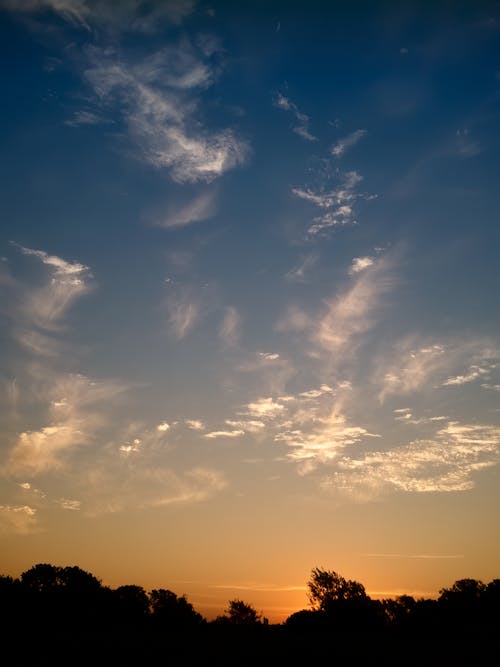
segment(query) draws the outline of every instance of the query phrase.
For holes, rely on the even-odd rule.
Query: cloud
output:
[[[445,421],[449,419],[447,416],[439,416],[425,417],[415,418],[412,412],[409,408],[395,409],[394,412],[397,416],[394,417],[395,420],[414,425],[427,424],[431,424],[435,422]]]
[[[280,359],[280,355],[278,353],[262,352],[258,352],[257,354],[259,358],[265,361],[276,361]]]
[[[61,498],[56,502],[62,509],[72,511],[80,511],[81,507],[81,501],[72,499]]]
[[[244,432],[257,433],[263,429],[266,425],[264,421],[258,420],[226,420],[225,423],[234,429],[239,429]]]
[[[20,288],[19,301],[19,312],[29,324],[45,329],[54,329],[59,321],[66,313],[69,308],[76,299],[90,291],[91,287],[90,283],[91,275],[89,267],[77,262],[72,263],[54,255],[50,255],[44,251],[27,248],[14,244],[24,255],[35,257],[43,263],[49,270],[49,278],[43,286],[32,288]],[[43,340],[43,335],[30,331],[22,332],[29,345],[31,335],[31,342],[36,345],[35,338],[39,341]]]
[[[166,422],[162,422],[156,427],[158,431],[163,432],[167,432],[171,428],[169,424]]]
[[[178,340],[185,338],[195,326],[199,318],[200,310],[200,304],[187,294],[183,292],[170,296],[167,302],[168,320],[171,331]]]
[[[60,375],[46,391],[50,402],[48,424],[36,430],[28,430],[19,434],[10,452],[5,470],[11,474],[35,475],[65,467],[68,456],[76,450],[93,442],[96,434],[105,422],[103,408],[125,391],[129,387],[115,381],[94,381],[82,375]]]
[[[480,378],[485,379],[498,365],[499,353],[490,342],[483,340],[470,340],[422,341],[413,336],[392,345],[390,353],[375,362],[377,367],[373,381],[381,387],[379,397],[381,401],[392,394],[409,394],[425,387],[431,382],[433,387],[457,387],[471,383]],[[470,367],[466,373],[451,375],[453,371],[466,366]]]
[[[207,191],[202,193],[186,205],[176,210],[172,208],[162,220],[156,225],[169,229],[184,227],[194,223],[204,221],[214,216],[216,211],[215,198],[215,193],[212,191]]]
[[[393,285],[389,261],[382,258],[375,263],[363,270],[356,278],[352,286],[348,287],[344,292],[325,301],[323,312],[314,322],[311,334],[311,340],[322,349],[337,353],[348,348],[352,350],[360,336],[371,328],[376,320],[381,298]]]
[[[350,267],[349,273],[352,274],[358,273],[371,266],[373,266],[375,260],[371,257],[366,256],[364,257],[360,257],[352,259],[351,269]]]
[[[414,341],[410,339],[400,343],[391,355],[393,360],[385,370],[383,377],[379,377],[378,381],[381,385],[379,400],[384,401],[386,397],[395,394],[409,394],[423,387],[435,373],[441,369],[446,362],[446,348],[440,344],[429,344],[413,348]]]
[[[331,148],[331,152],[334,156],[339,158],[342,157],[345,152],[359,142],[367,133],[367,131],[363,129],[358,129],[345,137],[337,141]]]
[[[167,467],[160,465],[151,466],[144,460],[131,465],[129,460],[122,460],[121,465],[116,463],[114,467],[96,468],[89,469],[84,477],[86,501],[85,505],[87,513],[91,515],[99,515],[149,507],[165,507],[205,502],[226,488],[227,481],[223,472],[209,467],[197,466],[182,472],[177,472]]]
[[[209,432],[203,435],[204,437],[209,439],[224,438],[234,438],[239,437],[245,435],[245,431],[238,429],[232,430],[222,430]]]
[[[297,266],[286,273],[285,277],[289,282],[307,283],[309,279],[309,275],[316,265],[318,261],[317,255],[313,254],[309,254],[304,257]]]
[[[81,110],[75,112],[70,120],[65,121],[65,125],[72,127],[78,127],[83,126],[96,125],[102,123],[104,119],[100,116],[90,111]]]
[[[37,510],[27,505],[0,505],[0,533],[15,533],[23,535],[38,531]]]
[[[472,382],[480,378],[489,373],[488,369],[483,368],[473,365],[465,375],[457,375],[457,376],[448,378],[443,384],[442,386],[458,386]]]
[[[241,318],[236,308],[232,307],[227,307],[225,310],[225,314],[219,329],[219,337],[228,345],[235,345],[239,340],[241,333]]]
[[[200,420],[185,420],[185,423],[188,428],[194,430],[200,431],[205,429],[206,428],[204,423]]]
[[[362,176],[355,171],[338,172],[339,185],[333,189],[314,189],[310,187],[300,188],[292,188],[292,194],[322,209],[329,209],[321,215],[313,218],[313,223],[308,230],[309,235],[316,235],[324,230],[332,227],[355,223],[354,212],[354,203],[360,199],[370,199],[374,196],[356,192],[356,188],[362,180]]]
[[[333,493],[347,494],[362,500],[369,500],[375,497],[393,492],[415,492],[420,493],[465,491],[474,487],[473,476],[476,472],[498,464],[500,448],[500,428],[496,426],[463,424],[456,422],[449,422],[447,426],[439,430],[434,439],[418,440],[397,448],[367,453],[359,457],[344,457],[338,460],[336,471],[323,481],[323,488]]]
[[[254,417],[264,419],[272,419],[286,410],[284,406],[277,402],[271,397],[262,397],[264,398],[259,398],[254,401],[247,404],[245,413],[242,413]]]
[[[308,356],[317,356],[322,352],[352,356],[363,341],[363,335],[373,327],[379,318],[382,298],[394,285],[393,270],[394,261],[388,257],[382,257],[362,271],[354,274],[347,286],[337,294],[323,301],[323,305],[314,313],[307,313],[297,306],[290,305],[284,315],[279,318],[275,326],[276,330],[282,332],[296,332],[309,341]]]
[[[348,446],[358,444],[364,437],[380,437],[376,434],[372,434],[362,427],[350,425],[345,415],[340,412],[340,406],[335,406],[330,414],[325,417],[317,418],[315,410],[309,417],[310,424],[308,429],[300,428],[294,428],[278,433],[275,437],[275,441],[284,443],[291,448],[288,458],[295,463],[299,464],[301,473],[305,474],[311,472],[319,464],[329,463],[338,457],[341,451]],[[306,416],[302,414],[302,419]]]
[[[165,48],[139,63],[126,63],[97,49],[90,51],[92,64],[85,72],[85,77],[100,100],[107,104],[114,104],[121,113],[139,150],[139,156],[146,162],[159,169],[167,169],[173,180],[180,183],[213,181],[227,171],[244,163],[248,155],[248,145],[242,140],[237,138],[231,129],[210,132],[203,127],[196,115],[200,90],[212,85],[215,74],[209,63],[203,62],[204,55],[185,37],[177,46]],[[193,211],[195,215],[207,215],[211,204],[207,200],[198,202],[198,209]],[[188,216],[189,210],[182,217]]]
[[[309,122],[310,120],[308,116],[299,111],[298,107],[286,97],[279,92],[275,97],[273,101],[274,106],[292,114],[298,122],[298,124],[292,127],[292,131],[308,141],[317,141],[317,138],[310,133],[309,126]]]
[[[164,0],[160,3],[151,3],[146,0],[122,0],[116,3],[103,2],[99,0],[24,0],[20,2],[16,0],[1,0],[0,7],[14,11],[33,12],[51,10],[56,13],[69,23],[80,26],[90,31],[90,24],[106,26],[115,30],[150,32],[159,28],[164,21],[179,23],[194,10],[195,0]]]

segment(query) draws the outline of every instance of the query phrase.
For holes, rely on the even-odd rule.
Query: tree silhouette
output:
[[[313,568],[308,584],[309,593],[308,595],[311,606],[316,610],[328,612],[332,606],[340,602],[365,601],[368,597],[363,586],[361,583],[351,580],[347,580],[339,574],[334,571],[317,568]]]
[[[229,601],[228,606],[225,611],[225,615],[218,618],[218,620],[232,625],[247,626],[258,625],[263,623],[267,623],[267,619],[263,618],[250,603],[247,603],[239,599],[234,599]]]
[[[34,617],[38,617],[42,623],[48,624],[56,620],[62,625],[67,626],[75,623],[96,624],[106,613],[106,605],[108,589],[104,589],[98,579],[93,575],[76,566],[61,567],[43,563],[36,565],[21,574],[21,582],[29,603],[30,612]]]
[[[132,625],[144,623],[148,619],[150,612],[150,601],[148,595],[142,587],[135,585],[123,585],[112,591],[116,619],[118,622]]]
[[[176,594],[169,590],[163,589],[156,589],[151,591],[149,598],[150,600],[153,622],[158,626],[165,628],[192,628],[201,625],[204,621],[203,617],[199,614],[187,600],[185,596],[178,597]]]
[[[309,600],[313,609],[326,615],[333,627],[340,629],[357,631],[361,630],[374,629],[384,624],[384,612],[382,604],[370,599],[361,583],[353,580],[347,580],[335,571],[315,567],[308,582]]]

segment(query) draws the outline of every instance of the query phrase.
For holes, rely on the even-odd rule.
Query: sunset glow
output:
[[[218,616],[233,597],[247,600],[274,623],[308,606],[306,584],[312,567],[326,567],[361,582],[375,599],[406,594],[436,598],[440,589],[465,576],[487,581],[499,577],[500,347],[499,185],[500,16],[497,3],[321,3],[197,1],[0,0],[2,66],[1,325],[0,573],[16,576],[36,563],[80,566],[112,587],[128,584],[175,590],[207,618]]]

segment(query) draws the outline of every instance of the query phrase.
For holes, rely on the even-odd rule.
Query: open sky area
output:
[[[459,578],[498,579],[500,558],[500,225],[500,8],[498,2],[258,2],[46,0],[0,0],[1,103],[0,230],[0,573],[16,576],[38,562],[80,566],[112,587],[129,583],[183,594],[207,618],[221,613],[229,599],[242,598],[275,622],[307,606],[306,583],[313,566],[326,567],[363,583],[372,597],[433,596]]]

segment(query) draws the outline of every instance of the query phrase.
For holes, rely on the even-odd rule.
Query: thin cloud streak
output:
[[[274,106],[292,114],[297,122],[297,125],[292,126],[292,131],[299,135],[302,138],[308,141],[313,142],[317,141],[317,138],[311,134],[309,127],[310,117],[299,111],[298,107],[288,98],[280,93],[278,93],[273,101]]]
[[[346,151],[358,143],[367,133],[367,131],[363,129],[359,129],[339,140],[331,147],[331,152],[335,157],[339,158],[343,156]]]
[[[138,63],[128,64],[97,49],[90,51],[91,66],[85,71],[85,77],[102,103],[114,105],[123,117],[144,161],[159,169],[167,169],[174,181],[181,183],[210,182],[229,170],[244,163],[248,155],[248,145],[242,140],[237,138],[231,129],[209,132],[197,122],[196,113],[200,91],[212,84],[215,73],[208,64],[202,61],[203,54],[185,38],[176,48],[167,48]],[[205,214],[209,205],[205,202]]]

